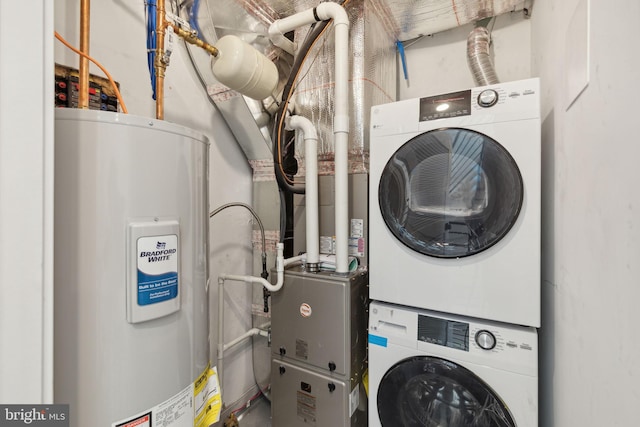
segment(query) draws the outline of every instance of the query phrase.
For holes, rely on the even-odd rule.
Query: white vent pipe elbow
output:
[[[267,280],[260,277],[244,275],[236,275],[223,273],[219,277],[219,281],[229,280],[254,283],[260,284],[268,290],[272,292],[277,292],[282,288],[284,281],[284,269],[285,263],[283,253],[283,244],[278,242],[277,247],[276,269],[277,273],[277,281],[275,285],[272,284]]]
[[[474,80],[478,86],[482,86],[499,83],[490,55],[490,47],[491,37],[487,27],[479,26],[474,29],[469,35],[467,41],[467,57],[468,63],[473,75]]]
[[[319,221],[318,166],[317,152],[318,146],[318,139],[316,130],[311,121],[304,117],[300,116],[292,116],[287,119],[287,125],[289,130],[300,130],[303,134],[305,146],[305,205],[306,227],[306,262],[307,270],[314,272],[318,270],[319,266]]]
[[[348,61],[349,43],[349,23],[348,16],[344,8],[336,3],[330,2],[324,2],[313,8],[276,21],[271,26],[269,32],[272,41],[278,42],[278,33],[282,35],[301,26],[310,24],[314,22],[332,19],[335,30],[335,62],[334,129],[335,175],[335,199],[336,273],[349,273],[348,246],[348,227],[349,223],[348,208],[348,145],[349,123],[348,110],[349,106],[348,89],[349,65]]]

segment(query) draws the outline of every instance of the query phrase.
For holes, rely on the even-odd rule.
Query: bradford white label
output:
[[[143,306],[169,300],[178,297],[178,235],[164,235],[158,236],[141,237],[137,241],[137,304]]]

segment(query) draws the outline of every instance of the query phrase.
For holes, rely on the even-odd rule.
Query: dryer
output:
[[[372,108],[370,140],[370,231],[369,259],[371,299],[516,324],[540,327],[540,134],[539,79],[530,79],[376,106]]]
[[[511,325],[372,301],[370,308],[369,347],[369,427],[465,426],[484,427],[538,427],[538,375],[537,332],[535,328]]]

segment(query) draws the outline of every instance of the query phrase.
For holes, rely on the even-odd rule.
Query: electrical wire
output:
[[[56,31],[54,31],[54,36],[68,48],[73,51],[77,54],[87,59],[92,62],[103,72],[110,82],[113,89],[120,104],[123,113],[128,114],[126,106],[122,98],[119,90],[114,80],[109,72],[96,60],[90,56],[82,52],[74,47],[68,42]]]
[[[244,203],[240,202],[233,202],[222,205],[208,214],[210,218],[217,214],[223,210],[232,207],[242,207],[248,210],[256,221],[257,222],[261,232],[262,246],[262,260],[263,274],[267,273],[266,266],[266,243],[264,227],[262,222],[256,212],[248,205]]]
[[[256,394],[249,398],[245,404],[231,411],[230,414],[236,415],[236,416],[240,413],[245,411],[248,410],[252,403],[263,395],[263,394],[262,390],[259,390]]]

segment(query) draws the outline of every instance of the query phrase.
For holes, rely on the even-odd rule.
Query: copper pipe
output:
[[[195,32],[190,32],[185,30],[170,22],[168,22],[167,25],[172,27],[172,28],[177,35],[182,38],[187,42],[194,45],[199,47],[205,50],[210,54],[215,57],[217,57],[219,52],[215,46],[209,44],[202,40],[198,38]]]
[[[166,26],[165,21],[165,7],[164,0],[158,0],[156,10],[156,38],[157,42],[156,51],[155,62],[154,66],[156,75],[156,117],[159,121],[164,119],[164,79],[166,66],[167,66],[164,53],[165,35]]]
[[[89,61],[87,57],[80,55],[79,67],[78,108],[85,109],[89,109]],[[86,55],[89,56],[90,10],[90,0],[80,0],[80,39],[79,50]]]

